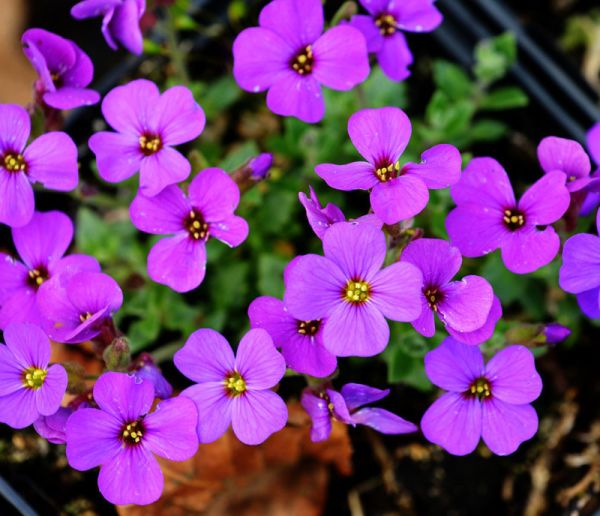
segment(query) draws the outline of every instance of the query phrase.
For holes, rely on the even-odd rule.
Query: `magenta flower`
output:
[[[600,318],[600,237],[592,234],[577,234],[568,239],[564,244],[562,257],[563,263],[559,272],[559,286],[567,292],[576,294],[580,308],[589,318]],[[596,219],[597,230],[600,234],[600,211],[598,211]]]
[[[253,300],[248,309],[248,314],[252,328],[261,328],[267,331],[271,337],[275,346],[280,349],[288,367],[300,373],[316,377],[326,377],[333,373],[337,366],[336,357],[326,349],[323,343],[323,330],[326,320],[301,321],[291,316],[284,304],[281,300],[266,296],[262,296]]]
[[[422,238],[410,243],[402,252],[401,261],[413,264],[421,271],[423,278],[421,301],[422,309],[420,317],[411,323],[418,332],[427,337],[432,337],[435,333],[434,315],[437,314],[449,333],[461,340],[461,336],[480,330],[488,321],[495,297],[491,285],[483,277],[472,275],[466,276],[460,281],[451,281],[461,268],[462,258],[459,250],[443,240]],[[490,335],[477,342],[466,342],[477,344],[490,337],[498,318],[490,322]]]
[[[76,470],[83,471],[100,466],[98,481],[99,490],[108,501],[116,505],[129,504],[145,505],[156,501],[161,495],[164,481],[161,469],[154,455],[173,461],[185,461],[196,453],[198,446],[196,431],[197,412],[193,402],[181,396],[160,402],[153,412],[149,413],[154,400],[154,389],[150,382],[142,381],[123,373],[107,372],[96,381],[93,392],[94,399],[99,408],[81,408],[72,414],[66,424],[66,453],[69,464]]]
[[[413,217],[422,211],[428,203],[429,197],[428,189],[439,189],[448,187],[458,181],[461,168],[461,155],[455,147],[445,144],[434,146],[422,154],[420,163],[409,163],[401,168],[398,160],[409,142],[411,130],[411,122],[401,109],[393,107],[387,107],[376,109],[364,109],[352,115],[348,123],[348,131],[351,141],[359,152],[367,161],[354,162],[346,165],[322,164],[316,166],[315,171],[332,188],[347,191],[360,189],[371,190],[370,199],[373,211],[385,224],[392,224]]]
[[[358,424],[365,425],[385,434],[403,434],[417,431],[417,426],[382,408],[363,407],[365,405],[382,399],[390,393],[389,389],[382,390],[361,384],[350,383],[343,386],[340,393],[328,387],[318,391],[307,388],[302,392],[301,404],[312,419],[311,440],[315,442],[327,440],[331,434],[332,424],[332,419],[354,426]]]
[[[205,116],[202,109],[195,101],[190,90],[182,86],[175,86],[167,90],[161,95],[156,85],[151,81],[139,79],[113,89],[105,97],[102,103],[102,112],[107,122],[116,132],[98,132],[89,139],[89,146],[96,156],[99,174],[106,181],[116,183],[123,181],[140,171],[140,189],[146,196],[154,196],[161,192],[165,187],[185,180],[189,175],[191,167],[188,161],[172,147],[195,139],[203,130],[205,123]]]
[[[285,426],[288,414],[284,401],[271,389],[281,380],[286,370],[284,358],[276,350],[268,333],[261,329],[252,329],[241,340],[235,357],[228,342],[218,332],[208,329],[200,329],[193,333],[182,348],[174,356],[174,364],[184,375],[198,383],[182,391],[182,396],[187,396],[195,402],[198,410],[198,435],[200,443],[213,442],[225,433],[230,424],[239,441],[249,445],[256,445],[265,441],[271,434],[280,430]]]
[[[72,274],[63,274],[43,286],[38,297],[39,308],[44,320],[43,326],[49,337],[58,342],[69,344],[80,343],[94,338],[100,334],[104,325],[111,324],[112,315],[120,308],[123,300],[123,294],[117,283],[108,275],[98,272],[79,272]]]
[[[151,250],[148,256],[148,273],[153,281],[166,285],[178,292],[187,292],[197,287],[204,280],[206,265],[206,243],[209,238],[215,238],[232,247],[237,247],[246,239],[249,230],[247,222],[241,217],[234,215],[240,196],[238,187],[225,171],[215,168],[209,168],[198,174],[189,185],[189,198],[176,186],[168,187],[155,197],[149,198],[139,192],[129,208],[132,222],[138,229],[147,233],[173,236],[160,240]]]
[[[567,178],[567,189],[571,192],[575,192],[583,189],[589,186],[593,179],[590,177],[591,165],[590,160],[582,145],[573,140],[556,137],[546,137],[540,143],[537,149],[537,153],[540,164],[545,173],[556,171],[563,172]]]
[[[67,386],[67,373],[59,363],[48,367],[51,350],[50,341],[40,328],[32,324],[14,323],[4,329],[5,346],[0,344],[0,421],[14,428],[23,428],[30,425],[39,417],[54,414],[59,408]]]
[[[40,182],[48,189],[63,191],[73,190],[78,184],[77,148],[69,136],[62,132],[49,132],[37,138],[26,148],[31,128],[30,118],[26,110],[20,106],[9,104],[0,104],[0,222],[13,227],[25,226],[31,219],[35,208],[34,196],[31,183]]]
[[[74,409],[69,407],[60,407],[54,414],[46,416],[40,416],[33,424],[35,430],[39,435],[53,444],[66,444],[66,426],[68,419],[74,411]]]
[[[91,82],[93,78],[93,65],[90,59],[74,42],[42,29],[29,29],[23,35],[21,40],[24,52],[36,71],[39,77],[35,84],[36,91],[47,105],[54,108],[64,110],[71,109],[82,106],[96,104],[101,97],[96,91],[86,88]]]
[[[315,234],[322,240],[325,233],[332,225],[338,222],[345,222],[346,218],[341,209],[336,204],[328,203],[324,208],[320,203],[316,193],[313,188],[309,186],[309,198],[303,192],[299,192],[299,200],[305,209],[308,221]],[[357,223],[367,223],[372,225],[381,230],[383,223],[375,214],[368,214],[354,220]]]
[[[425,356],[425,372],[433,384],[448,391],[432,404],[422,418],[421,429],[428,440],[440,446],[453,455],[466,455],[475,450],[481,437],[493,454],[506,455],[513,453],[521,443],[534,436],[538,427],[538,419],[535,409],[529,404],[541,394],[542,382],[535,368],[533,353],[523,346],[510,346],[500,351],[485,366],[480,348],[462,344],[448,336],[440,346]]]
[[[78,20],[102,16],[102,33],[108,45],[115,51],[118,47],[118,42],[132,54],[140,55],[143,50],[143,38],[140,26],[140,20],[145,11],[146,5],[146,0],[82,0],[71,8],[71,15]]]
[[[546,174],[527,190],[517,203],[507,174],[500,164],[492,158],[477,158],[472,160],[463,173],[459,182],[451,188],[451,194],[457,206],[447,217],[446,226],[452,245],[456,246],[466,258],[482,256],[500,248],[505,266],[514,273],[521,274],[532,272],[552,261],[560,247],[559,236],[550,225],[562,217],[570,204],[570,195],[565,185],[566,177],[563,172],[553,171]]]
[[[312,254],[297,257],[287,266],[284,277],[285,285],[284,303],[293,317],[302,321],[327,320],[323,330],[323,342],[328,351],[337,356],[373,356],[383,351],[389,341],[389,327],[385,318],[397,321],[410,322],[418,318],[421,312],[422,273],[412,264],[397,262],[381,270],[386,254],[386,240],[382,231],[368,224],[359,224],[342,222],[333,225],[324,236],[323,243],[324,257]]]
[[[434,0],[413,0],[408,2],[393,0],[360,0],[361,5],[368,11],[369,15],[354,15],[349,23],[362,32],[367,42],[368,53],[375,53],[382,69],[388,78],[395,81],[402,81],[410,75],[409,66],[413,63],[413,58],[404,35],[401,31],[414,32],[430,32],[437,28],[442,21],[442,15],[434,5]]]
[[[323,6],[321,0],[273,0],[261,10],[258,27],[246,29],[238,35],[233,45],[234,65],[234,77],[242,89],[255,93],[267,90],[267,107],[277,115],[296,117],[305,122],[312,123],[320,121],[325,114],[325,104],[322,96],[321,85],[336,90],[349,90],[366,79],[369,73],[368,55],[364,38],[359,31],[347,25],[332,28],[323,33],[324,23]]]
[[[173,393],[173,389],[172,387],[163,375],[159,367],[154,362],[151,356],[147,353],[141,353],[131,365],[129,371],[137,378],[141,380],[146,380],[152,383],[154,387],[156,397],[162,399],[167,399],[171,397]]]
[[[43,320],[39,310],[38,301],[40,288],[50,279],[68,271],[72,273],[80,271],[100,272],[100,266],[93,256],[77,255],[63,256],[73,240],[73,224],[65,214],[57,211],[42,213],[37,211],[26,226],[12,229],[13,242],[22,261],[18,261],[5,254],[0,252],[0,329],[4,329],[10,322],[30,322],[41,326]]]
[[[250,177],[253,181],[257,182],[266,179],[269,175],[270,170],[273,164],[273,155],[269,153],[262,153],[254,157],[249,160],[247,165],[250,170]]]
[[[600,168],[597,168],[591,175],[594,184],[589,186],[588,192],[582,205],[580,212],[581,215],[587,215],[593,212],[600,204],[600,188],[598,188],[598,180],[600,180]],[[597,166],[600,166],[600,122],[598,122],[588,131],[586,141],[588,150],[593,160]]]
[[[562,342],[570,336],[571,332],[569,328],[562,325],[558,323],[549,323],[544,326],[543,331],[546,343],[551,344],[558,344]]]

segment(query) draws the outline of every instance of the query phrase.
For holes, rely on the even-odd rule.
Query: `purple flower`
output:
[[[325,233],[334,223],[347,221],[345,216],[339,207],[334,204],[330,203],[323,207],[320,203],[316,193],[313,188],[309,186],[310,197],[308,197],[302,192],[299,193],[299,199],[302,205],[304,206],[309,224],[317,236],[322,240]],[[354,220],[357,223],[368,223],[380,229],[383,224],[375,214],[368,214]]]
[[[451,243],[457,247],[466,258],[482,256],[500,248],[505,266],[514,273],[523,274],[532,272],[552,261],[560,247],[559,237],[550,224],[561,218],[569,206],[570,196],[565,184],[566,178],[564,173],[557,171],[547,173],[527,190],[517,203],[507,174],[500,164],[492,158],[477,158],[472,160],[463,173],[459,182],[451,188],[451,194],[457,206],[447,217],[446,226]]]
[[[69,136],[62,132],[49,132],[37,138],[26,148],[31,128],[30,118],[26,110],[19,106],[10,104],[0,104],[0,223],[4,223],[12,227],[24,226],[32,219],[35,206],[33,190],[31,184],[39,181],[48,189],[63,191],[73,190],[77,186],[78,180],[77,148]]]
[[[40,328],[32,324],[14,323],[4,329],[5,346],[0,344],[0,421],[14,428],[23,428],[32,424],[40,415],[47,416],[55,413],[59,408],[67,386],[67,375],[64,368],[57,364],[48,367],[51,350],[50,341]]]
[[[453,455],[466,455],[475,450],[481,437],[493,454],[506,455],[513,453],[521,443],[531,438],[537,432],[538,420],[535,409],[529,404],[541,394],[542,382],[536,370],[533,355],[526,347],[517,345],[508,347],[499,352],[485,365],[479,347],[463,345],[448,336],[440,346],[425,356],[425,372],[433,384],[448,391],[432,404],[422,418],[421,429],[428,440],[440,446]]]
[[[101,96],[95,91],[86,88],[93,79],[93,65],[90,59],[74,42],[42,29],[29,29],[23,35],[21,40],[24,52],[36,71],[39,77],[35,84],[36,90],[48,106],[58,109],[71,109],[82,106],[96,104]]]
[[[420,317],[411,323],[418,332],[427,337],[432,337],[435,333],[434,315],[437,314],[449,332],[459,340],[462,335],[481,330],[488,320],[495,297],[491,286],[482,276],[468,275],[459,281],[450,281],[458,272],[462,264],[462,257],[458,249],[443,240],[421,238],[410,243],[402,252],[401,261],[413,264],[422,272],[423,280],[421,299],[422,310]],[[491,323],[492,332],[497,320]],[[467,343],[477,344],[482,341]]]
[[[140,380],[123,373],[104,373],[97,381],[93,391],[94,399],[99,408],[81,408],[71,415],[66,426],[66,453],[69,464],[76,470],[83,471],[100,466],[98,485],[101,493],[110,503],[144,505],[154,502],[160,497],[163,487],[163,475],[154,454],[172,461],[185,461],[196,453],[198,446],[196,431],[197,412],[193,403],[181,396],[160,402],[153,413],[149,413],[154,400],[154,390],[151,382]]]
[[[250,177],[253,181],[257,182],[266,179],[273,164],[273,155],[269,153],[262,153],[250,159],[247,165],[250,170]]]
[[[148,274],[155,282],[167,285],[177,292],[187,292],[197,287],[204,280],[206,265],[206,243],[209,238],[215,238],[232,247],[238,246],[246,239],[249,230],[247,222],[241,217],[234,215],[240,196],[238,187],[225,171],[215,168],[209,168],[198,174],[189,185],[189,198],[176,186],[167,187],[157,196],[150,198],[139,192],[130,207],[131,222],[140,230],[152,234],[173,235],[158,242],[151,250],[148,257]]]
[[[576,294],[580,308],[589,318],[600,318],[600,237],[592,234],[577,234],[568,239],[564,244],[562,257],[563,263],[559,272],[559,286],[567,292]],[[597,229],[600,234],[600,209],[596,218]]]
[[[46,416],[40,416],[33,424],[36,431],[39,435],[53,444],[66,444],[66,425],[68,419],[74,411],[74,409],[69,407],[60,407],[54,414]]]
[[[380,353],[387,345],[389,338],[389,327],[385,318],[397,321],[410,322],[418,318],[421,312],[421,298],[422,274],[414,265],[407,263],[395,263],[381,270],[386,254],[386,239],[382,231],[370,225],[341,222],[333,225],[326,233],[323,240],[324,257],[312,254],[295,258],[287,267],[284,275],[285,287],[284,303],[293,317],[302,321],[327,320],[323,330],[323,343],[330,352],[337,356],[371,356]]]
[[[205,123],[205,115],[201,108],[195,101],[189,89],[182,86],[175,86],[167,90],[161,95],[156,85],[151,81],[139,79],[113,89],[105,97],[102,103],[102,112],[107,122],[116,132],[98,132],[89,139],[89,146],[96,156],[99,174],[106,181],[116,183],[123,181],[140,171],[140,189],[146,196],[154,196],[161,192],[165,187],[185,180],[189,175],[191,167],[188,161],[172,147],[195,139],[203,130]]]
[[[112,316],[121,306],[123,299],[123,294],[117,283],[108,275],[98,272],[79,272],[72,274],[63,274],[44,285],[38,298],[39,307],[44,321],[43,326],[50,338],[58,342],[70,344],[84,342],[98,336],[101,332],[104,325],[111,323]]]
[[[573,140],[556,137],[546,137],[540,143],[537,149],[537,153],[540,164],[545,173],[556,171],[563,172],[567,178],[567,189],[571,192],[575,192],[585,188],[593,181],[590,176],[591,166],[590,159],[582,146],[577,142]]]
[[[83,0],[71,8],[71,15],[78,20],[102,16],[102,33],[108,45],[114,50],[118,48],[116,43],[119,43],[130,52],[137,55],[141,55],[143,48],[143,38],[139,22],[146,9],[146,0]]]
[[[36,212],[26,226],[12,229],[13,242],[22,261],[18,261],[5,254],[0,252],[0,330],[12,322],[30,322],[42,326],[42,318],[38,305],[40,289],[48,280],[66,272],[86,271],[97,272],[101,269],[94,257],[83,255],[63,256],[73,239],[73,226],[71,220],[63,213],[56,211],[50,212]]]
[[[172,387],[163,375],[159,367],[154,362],[148,353],[142,353],[132,364],[129,370],[137,379],[150,381],[154,387],[155,391],[155,396],[161,399],[166,399],[172,397],[173,389]]]
[[[181,395],[191,398],[196,404],[198,411],[198,436],[201,443],[213,442],[226,432],[230,425],[240,441],[249,445],[257,445],[266,440],[271,434],[280,430],[285,426],[288,414],[284,401],[270,389],[280,381],[286,370],[284,359],[276,350],[268,333],[261,329],[252,329],[241,340],[235,357],[228,342],[218,332],[208,329],[199,329],[191,335],[184,346],[174,356],[174,364],[184,375],[198,383],[183,391]]]
[[[328,439],[332,428],[331,418],[353,426],[359,424],[365,425],[385,434],[403,434],[417,431],[417,426],[382,408],[363,407],[365,405],[382,399],[390,393],[389,389],[382,390],[361,384],[350,383],[343,386],[339,392],[327,387],[319,391],[306,388],[302,393],[301,404],[312,419],[311,440],[316,442]]]
[[[383,71],[391,80],[402,81],[410,75],[409,67],[413,61],[413,57],[408,47],[406,39],[401,31],[416,32],[430,32],[437,28],[442,21],[442,15],[434,5],[434,0],[414,0],[410,1],[384,0],[360,0],[361,5],[368,11],[369,15],[354,15],[349,23],[362,32],[367,42],[368,53],[375,53],[378,61]]]
[[[243,30],[235,40],[233,48],[234,62],[234,77],[242,89],[255,93],[267,90],[267,106],[274,113],[284,116],[294,116],[307,123],[318,122],[324,117],[325,107],[320,84],[335,90],[349,90],[366,79],[369,73],[368,56],[365,41],[360,31],[347,25],[332,28],[323,33],[324,23],[323,6],[321,0],[272,0],[260,13],[259,26]]]
[[[560,343],[569,337],[571,333],[570,329],[558,323],[550,323],[545,325],[543,329],[543,333],[545,337],[546,343],[551,344],[556,344]]]
[[[411,122],[401,109],[393,107],[362,110],[352,115],[348,123],[348,131],[351,141],[359,152],[367,161],[354,162],[346,165],[322,164],[316,166],[315,171],[332,188],[347,191],[359,189],[371,190],[370,199],[373,211],[385,224],[392,224],[415,216],[425,208],[429,199],[428,189],[441,189],[456,183],[460,177],[461,163],[461,155],[456,148],[448,144],[437,145],[424,152],[420,163],[409,163],[401,168],[398,160],[409,142],[411,131]]]
[[[248,314],[252,328],[261,328],[267,331],[271,337],[275,346],[281,349],[284,358],[288,366],[297,372],[315,377],[327,377],[335,371],[337,364],[336,357],[326,349],[323,343],[323,330],[326,320],[301,321],[291,316],[284,304],[281,300],[271,297],[263,296],[253,300],[248,309]]]
[[[597,168],[591,175],[594,184],[589,186],[588,191],[580,211],[580,215],[587,215],[593,212],[600,204],[600,188],[598,188],[598,180],[600,180],[600,168]],[[600,122],[598,122],[588,131],[586,141],[588,150],[593,160],[597,166],[600,166]]]

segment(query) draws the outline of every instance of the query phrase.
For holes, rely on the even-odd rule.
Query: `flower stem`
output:
[[[177,36],[176,21],[172,9],[166,9],[165,30],[167,38],[169,56],[172,64],[175,70],[175,74],[179,82],[186,86],[190,84],[190,80],[185,61],[185,57],[180,47]]]

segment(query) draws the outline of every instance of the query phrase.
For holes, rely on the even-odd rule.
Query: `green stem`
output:
[[[162,347],[151,353],[153,361],[157,364],[172,359],[174,355],[183,345],[179,342],[173,342]]]
[[[190,82],[190,80],[185,61],[185,57],[179,45],[177,35],[176,20],[171,9],[167,9],[166,14],[165,26],[168,45],[168,50],[171,62],[175,70],[175,74],[179,82],[187,86]]]

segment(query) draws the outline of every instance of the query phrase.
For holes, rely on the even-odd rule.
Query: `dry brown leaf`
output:
[[[339,473],[347,475],[351,474],[351,459],[352,451],[346,425],[334,422],[332,434],[328,442],[312,443],[309,436],[310,420],[298,403],[290,403],[289,407],[289,425],[283,430],[275,434],[260,446],[247,446],[239,442],[231,430],[214,443],[201,445],[195,457],[183,463],[160,461],[166,481],[163,494],[159,501],[147,507],[127,506],[117,508],[121,516],[140,516],[168,514],[174,516],[197,514],[216,516],[224,514],[273,516],[296,515],[308,516],[321,514],[326,498],[330,466],[335,467]]]

